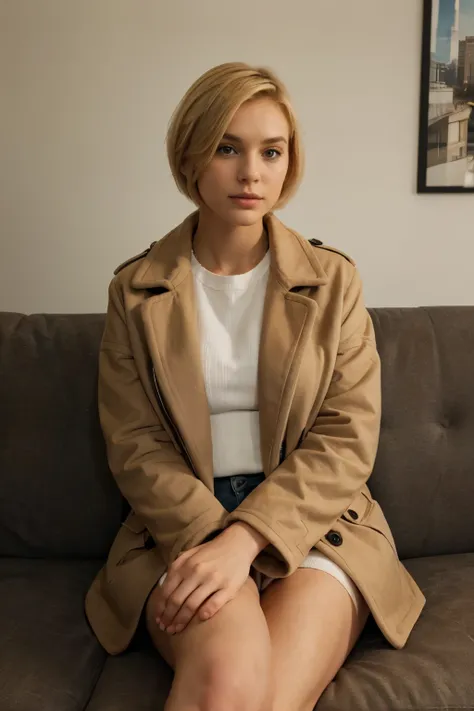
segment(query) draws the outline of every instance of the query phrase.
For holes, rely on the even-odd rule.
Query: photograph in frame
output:
[[[424,0],[419,144],[417,192],[474,192],[474,0]]]

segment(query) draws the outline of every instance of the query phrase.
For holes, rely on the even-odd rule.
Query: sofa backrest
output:
[[[97,410],[97,363],[98,349],[104,323],[104,315],[24,315],[4,312],[0,317],[0,555],[35,557],[103,557],[110,542],[120,526],[122,507],[122,497],[109,471]]]
[[[29,315],[0,312],[0,556],[104,558],[129,507],[121,495],[109,471],[97,411],[97,356],[105,315]],[[438,554],[474,551],[474,528],[471,517],[474,489],[474,306],[368,309],[374,323],[382,367],[383,410],[381,434],[374,471],[368,483],[373,494],[379,500],[391,526],[402,558]]]
[[[400,554],[404,558],[474,551],[474,527],[472,519],[472,505],[474,494],[474,306],[433,306],[408,308],[377,308],[369,309],[374,324],[378,349],[382,363],[382,420],[380,440],[374,470],[369,482],[369,487],[382,506],[394,533]]]

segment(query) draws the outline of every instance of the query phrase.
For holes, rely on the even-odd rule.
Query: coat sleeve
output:
[[[379,440],[381,413],[381,364],[376,345],[373,323],[363,301],[362,283],[355,266],[352,279],[344,297],[339,344],[331,382],[313,425],[299,445],[227,518],[227,525],[238,520],[246,522],[266,537],[270,544],[255,559],[254,566],[263,573],[276,577],[284,577],[295,571],[310,550],[331,528],[366,482],[372,472]]]
[[[195,476],[174,444],[155,411],[140,379],[130,345],[126,317],[115,278],[110,284],[107,314],[99,355],[98,398],[99,418],[105,441],[109,466],[120,490],[134,511],[143,521],[159,547],[167,564],[171,564],[181,552],[200,544],[204,539],[223,528],[226,511],[210,490]]]

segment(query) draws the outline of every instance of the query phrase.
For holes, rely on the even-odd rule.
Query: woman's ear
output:
[[[192,168],[191,167],[190,159],[187,157],[185,157],[182,162],[180,167],[180,171],[187,179],[189,176],[190,172]]]

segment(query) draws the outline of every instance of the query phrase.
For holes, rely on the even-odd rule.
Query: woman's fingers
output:
[[[185,578],[183,579],[175,575],[171,578],[169,587],[167,591],[164,586],[162,596],[157,600],[156,614],[156,619],[162,630],[169,626],[177,613],[184,603],[195,590],[199,586],[199,582],[192,578]]]
[[[228,587],[217,591],[206,600],[198,611],[198,617],[203,621],[212,617],[230,600],[234,597]]]
[[[222,576],[216,574],[208,575],[204,577],[199,573],[195,573],[189,577],[182,578],[180,573],[175,572],[169,576],[169,583],[171,591],[166,598],[166,590],[167,580],[164,587],[164,592],[165,602],[164,606],[158,603],[160,611],[158,613],[158,605],[156,617],[161,629],[163,630],[170,626],[181,609],[183,610],[183,616],[187,619],[192,617],[204,600],[223,586]]]
[[[192,549],[181,554],[168,569],[165,574],[163,580],[160,584],[160,594],[157,598],[155,612],[155,619],[159,624],[164,616],[166,622],[168,615],[164,612],[167,610],[168,604],[170,598],[185,579],[189,579],[191,577],[186,575],[180,570],[187,559],[191,557],[195,549]],[[194,588],[191,588],[188,593],[189,594]],[[194,587],[198,586],[195,583]]]
[[[161,585],[160,592],[156,599],[155,616],[157,622],[159,623],[164,615],[167,607],[170,596],[172,595],[180,584],[182,579],[178,576],[170,576],[169,570],[165,580]]]
[[[207,604],[207,600],[213,598],[219,591],[216,594],[215,586],[211,584],[207,584],[198,587],[188,598],[181,607],[172,621],[166,631],[171,634],[182,631],[191,621],[196,615],[201,619],[206,619],[201,617],[200,612],[202,606]]]

